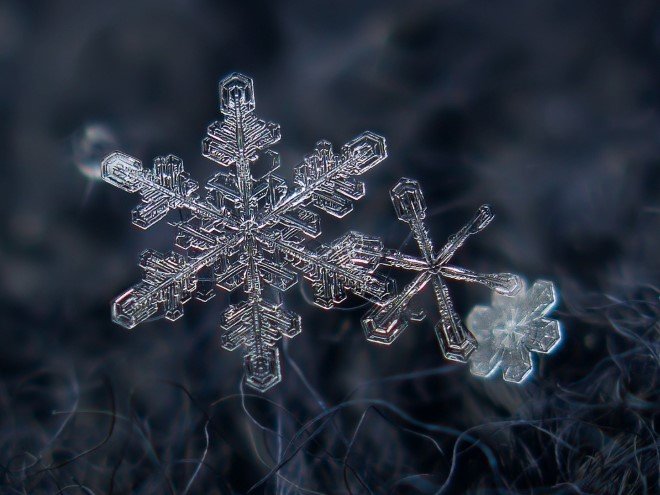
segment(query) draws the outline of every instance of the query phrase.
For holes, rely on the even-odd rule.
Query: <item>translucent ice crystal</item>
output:
[[[221,347],[230,350],[243,348],[247,385],[264,392],[281,380],[277,342],[282,336],[293,337],[302,331],[300,317],[282,307],[278,292],[284,292],[297,283],[297,271],[312,283],[315,303],[325,308],[342,301],[349,290],[367,299],[379,301],[392,294],[392,281],[374,273],[382,247],[378,240],[354,232],[318,249],[308,248],[308,240],[321,234],[319,218],[313,207],[341,219],[353,209],[353,202],[365,195],[364,184],[356,178],[382,161],[387,156],[384,138],[367,131],[344,145],[337,154],[328,141],[321,141],[295,170],[294,187],[290,190],[284,179],[275,173],[279,165],[279,155],[269,148],[280,140],[280,125],[260,120],[254,115],[255,99],[252,79],[240,74],[232,74],[219,83],[220,109],[223,119],[210,125],[202,147],[203,155],[222,167],[201,188],[184,170],[182,160],[172,155],[155,158],[152,170],[144,168],[139,160],[119,152],[112,153],[102,162],[102,176],[105,181],[128,192],[141,194],[142,201],[132,212],[133,223],[143,229],[149,228],[173,210],[179,210],[181,217],[177,222],[176,251],[165,255],[149,249],[142,254],[140,264],[145,273],[144,279],[116,298],[112,306],[113,320],[128,329],[159,314],[173,321],[183,315],[183,305],[194,296],[203,302],[214,296],[214,285],[229,292],[241,287],[244,297],[240,303],[229,306],[221,317]],[[252,165],[265,162],[267,173],[255,178]]]
[[[523,289],[513,297],[507,297],[497,294],[493,294],[491,306],[475,306],[467,317],[467,326],[477,337],[478,349],[469,357],[470,369],[473,374],[480,376],[486,376],[492,373],[501,365],[505,381],[520,383],[528,377],[532,370],[531,352],[550,353],[561,339],[560,322],[546,317],[557,304],[557,294],[552,281],[539,280],[528,290]]]
[[[456,252],[470,236],[479,232],[491,222],[494,216],[487,205],[481,206],[472,219],[450,239],[439,251],[435,252],[424,222],[426,207],[419,183],[414,180],[402,178],[391,191],[391,198],[398,218],[409,225],[423,257],[415,257],[393,250],[384,252],[383,264],[419,272],[412,282],[398,294],[376,304],[363,320],[363,326],[368,340],[390,345],[407,327],[410,320],[421,320],[424,314],[415,310],[411,304],[416,295],[430,282],[437,302],[440,319],[435,328],[436,335],[443,353],[447,359],[464,362],[477,346],[474,336],[466,330],[455,310],[444,278],[481,283],[503,295],[513,295],[520,289],[521,281],[518,276],[506,273],[498,274],[482,274],[448,264]]]

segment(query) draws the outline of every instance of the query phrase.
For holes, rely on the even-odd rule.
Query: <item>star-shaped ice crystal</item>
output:
[[[146,230],[175,210],[176,250],[169,253],[146,250],[139,261],[146,277],[115,299],[112,306],[112,320],[129,329],[154,317],[162,316],[174,321],[183,315],[183,306],[194,296],[202,302],[213,297],[215,287],[231,292],[242,288],[242,300],[227,307],[221,317],[221,345],[225,350],[243,349],[247,385],[259,391],[266,391],[281,381],[278,342],[282,337],[292,338],[301,332],[301,317],[282,306],[279,295],[298,283],[298,271],[311,282],[315,303],[326,309],[344,301],[348,291],[370,300],[383,300],[390,296],[394,286],[386,277],[374,273],[382,248],[378,240],[353,231],[328,244],[312,248],[310,240],[321,235],[319,210],[337,218],[342,218],[352,211],[354,202],[365,196],[365,185],[358,177],[384,160],[386,156],[385,138],[367,131],[354,138],[336,152],[328,141],[320,141],[294,170],[293,188],[275,172],[280,166],[279,155],[271,149],[281,138],[279,125],[256,118],[253,80],[236,72],[221,80],[219,87],[221,120],[210,125],[202,145],[202,154],[220,166],[202,188],[184,171],[182,159],[172,155],[156,158],[152,169],[145,168],[139,160],[120,152],[113,152],[102,161],[102,179],[126,192],[141,193],[141,202],[133,211],[133,224]]]
[[[493,294],[491,306],[475,306],[467,317],[467,326],[477,339],[478,347],[469,358],[471,373],[480,376],[490,375],[501,365],[504,380],[519,383],[529,376],[532,370],[531,352],[548,353],[554,349],[561,339],[560,325],[558,321],[546,317],[556,305],[558,298],[553,283],[545,280],[537,280],[529,290],[524,288],[516,296],[505,296],[497,293]]]

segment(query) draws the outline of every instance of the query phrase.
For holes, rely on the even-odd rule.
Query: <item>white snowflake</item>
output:
[[[382,264],[419,272],[412,282],[398,294],[375,306],[363,320],[363,326],[368,340],[389,345],[406,329],[410,320],[421,320],[424,316],[422,312],[411,308],[412,299],[431,281],[437,302],[440,318],[435,327],[436,336],[446,359],[464,362],[477,346],[474,336],[465,329],[453,306],[444,278],[480,283],[505,296],[516,294],[521,286],[521,279],[516,275],[507,273],[495,274],[482,274],[447,264],[468,237],[481,231],[493,220],[494,216],[488,204],[481,206],[472,219],[454,235],[447,242],[439,251],[435,252],[424,221],[426,208],[420,185],[417,181],[404,178],[391,190],[391,198],[398,218],[409,224],[422,256],[418,258],[394,250],[383,252]]]
[[[540,279],[528,290],[523,289],[515,297],[505,297],[494,293],[491,306],[475,306],[467,317],[468,328],[477,336],[478,348],[470,357],[470,369],[473,374],[480,376],[488,376],[501,366],[504,380],[519,383],[529,376],[532,370],[531,352],[548,353],[554,349],[561,339],[560,322],[546,317],[555,306],[558,300],[556,291],[552,282]]]
[[[356,233],[350,233],[330,244],[315,250],[308,248],[307,241],[321,234],[318,214],[309,208],[314,207],[341,219],[353,209],[353,202],[365,194],[364,184],[354,178],[381,162],[387,156],[384,138],[367,131],[343,146],[340,153],[335,153],[330,143],[322,140],[295,170],[295,188],[290,190],[282,177],[273,173],[279,166],[279,155],[268,148],[280,140],[280,126],[254,117],[255,102],[252,79],[240,74],[232,74],[220,82],[220,109],[224,119],[210,125],[203,143],[203,155],[225,168],[206,181],[204,196],[200,194],[198,184],[184,172],[182,161],[173,155],[155,158],[152,170],[144,169],[139,160],[119,152],[112,153],[102,161],[102,176],[104,180],[128,192],[140,192],[143,201],[133,210],[133,224],[145,230],[174,209],[181,211],[181,220],[174,223],[177,228],[176,246],[179,250],[165,255],[149,249],[141,255],[140,265],[145,271],[144,279],[116,298],[112,305],[113,320],[127,328],[161,314],[174,321],[182,315],[184,305],[194,294],[198,300],[207,301],[214,295],[214,284],[230,292],[241,285],[245,296],[243,301],[226,309],[221,318],[222,346],[229,350],[243,347],[247,385],[264,392],[281,380],[277,341],[283,336],[292,337],[301,332],[301,317],[281,307],[278,292],[288,291],[297,281],[296,269],[312,283],[315,303],[327,309],[345,299],[347,289],[369,300],[379,301],[389,296],[393,288],[391,281],[374,273],[382,248],[378,240]],[[254,177],[253,166],[264,161],[266,166],[265,175]]]

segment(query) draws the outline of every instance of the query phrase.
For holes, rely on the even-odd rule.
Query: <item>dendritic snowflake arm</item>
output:
[[[231,351],[241,346],[247,351],[244,355],[244,362],[247,384],[256,389],[263,392],[275,385],[281,380],[281,374],[277,341],[283,336],[292,338],[301,332],[301,317],[259,297],[251,296],[248,300],[236,305],[229,306],[222,315],[222,329],[221,344],[224,349]]]
[[[250,174],[249,163],[255,161],[259,156],[260,151],[268,148],[278,142],[281,137],[279,124],[264,121],[257,118],[253,113],[256,106],[252,79],[241,74],[235,73],[220,81],[220,110],[224,117],[222,121],[212,123],[207,130],[207,136],[203,141],[203,155],[221,165],[226,167],[235,164],[239,166],[238,173],[239,179],[244,178]]]
[[[199,187],[196,181],[190,179],[188,173],[184,171],[182,160],[174,155],[155,158],[152,170],[143,168],[140,160],[120,152],[114,152],[104,159],[101,167],[103,180],[129,193],[140,192],[143,201],[131,212],[134,225],[143,229],[147,229],[166,216],[169,211],[177,208],[189,210],[191,214],[203,219],[214,221],[216,226],[236,226],[226,213],[201,200],[196,193]]]
[[[343,146],[340,155],[335,154],[331,144],[326,141],[320,141],[312,154],[306,156],[303,162],[295,168],[294,182],[298,187],[281,201],[274,205],[273,209],[265,214],[261,220],[262,225],[275,220],[282,221],[280,217],[303,206],[312,205],[340,219],[353,210],[353,201],[362,198],[365,193],[365,184],[354,177],[360,175],[382,162],[387,156],[386,147],[384,138],[371,132],[365,132]]]
[[[410,321],[421,317],[418,311],[411,309],[411,303],[417,294],[431,281],[439,310],[440,320],[434,328],[443,353],[449,359],[464,362],[477,345],[474,336],[466,330],[455,310],[444,278],[481,283],[503,294],[515,294],[520,288],[520,278],[511,274],[480,274],[461,268],[446,265],[468,237],[481,231],[492,221],[493,215],[489,207],[485,205],[480,208],[470,222],[448,240],[444,247],[436,254],[424,222],[426,207],[419,183],[410,179],[403,179],[391,190],[391,196],[398,218],[409,225],[423,258],[417,258],[394,251],[385,251],[382,259],[384,264],[421,272],[399,294],[374,307],[363,319],[363,326],[368,340],[388,344],[394,341],[407,327]]]
[[[473,374],[480,376],[488,376],[501,366],[505,381],[520,383],[532,373],[531,352],[550,353],[561,340],[561,330],[559,321],[547,317],[559,301],[553,282],[539,279],[529,290],[522,290],[514,297],[505,297],[498,294],[493,295],[491,306],[475,306],[468,316],[467,325],[477,338],[479,347],[470,357],[470,369]]]
[[[315,304],[326,309],[338,304],[345,300],[348,291],[372,301],[381,301],[394,292],[395,286],[393,279],[375,273],[383,247],[380,240],[357,232],[350,232],[329,245],[323,245],[315,251],[309,251],[304,247],[291,242],[263,235],[260,239],[271,249],[276,249],[286,261],[303,273],[304,277],[311,283]]]
[[[115,299],[112,304],[112,317],[115,322],[129,329],[152,317],[162,315],[173,321],[182,316],[183,312],[183,305],[191,299],[192,295],[196,293],[199,286],[198,274],[203,268],[214,265],[222,256],[225,245],[221,244],[209,250],[197,259],[188,259],[184,256],[175,252],[166,255],[153,250],[147,250],[142,253],[139,265],[145,272],[144,279],[130,288]],[[198,298],[201,302],[209,299],[207,292],[202,291],[197,293]]]
[[[116,298],[112,305],[112,316],[114,321],[129,329],[133,328],[138,324],[153,316],[161,310],[166,318],[176,321],[182,314],[183,304],[189,300],[196,287],[197,279],[196,274],[187,269],[183,257],[177,253],[166,255],[153,250],[145,250],[141,255],[139,265],[145,272],[144,280],[135,285]]]

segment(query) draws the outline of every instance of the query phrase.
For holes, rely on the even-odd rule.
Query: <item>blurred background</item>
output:
[[[658,440],[660,139],[659,94],[660,18],[656,2],[641,0],[536,1],[281,2],[4,0],[0,2],[0,372],[0,494],[44,494],[425,493],[658,493]],[[145,247],[169,251],[175,231],[164,222],[144,233],[130,224],[130,210],[139,199],[99,181],[99,161],[116,148],[149,163],[154,156],[175,153],[198,181],[214,173],[216,165],[200,157],[200,141],[209,122],[218,118],[217,82],[233,70],[254,77],[258,116],[281,124],[284,176],[322,137],[339,146],[366,129],[387,136],[389,159],[366,174],[367,195],[343,222],[324,221],[324,241],[353,229],[382,237],[387,245],[416,253],[405,225],[395,219],[388,191],[402,175],[421,181],[428,206],[428,223],[437,246],[467,220],[481,203],[490,203],[498,217],[459,252],[457,264],[482,272],[510,271],[555,281],[560,291],[564,343],[554,354],[535,358],[535,376],[521,386],[471,377],[466,366],[443,361],[432,329],[436,316],[412,327],[390,348],[367,343],[358,322],[365,310],[356,299],[329,313],[307,303],[310,289],[301,282],[285,296],[287,306],[303,316],[303,334],[282,345],[283,383],[261,396],[241,388],[242,356],[219,349],[219,316],[228,299],[224,293],[205,305],[192,301],[179,321],[156,320],[129,332],[110,322],[110,300],[141,277],[136,258]],[[449,285],[461,315],[490,298],[486,289],[453,282]]]

